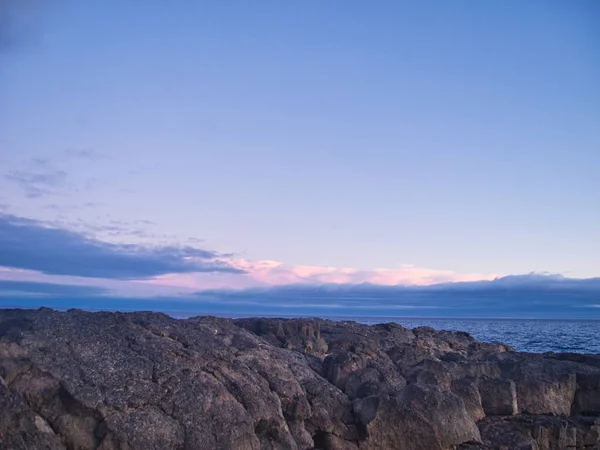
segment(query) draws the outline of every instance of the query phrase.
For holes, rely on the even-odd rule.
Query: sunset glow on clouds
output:
[[[286,285],[361,284],[365,283],[389,286],[414,286],[463,281],[489,280],[496,278],[499,274],[468,273],[426,268],[403,264],[396,268],[378,268],[363,270],[347,267],[285,264],[275,260],[252,260],[237,258],[230,255],[191,246],[169,245],[116,244],[92,238],[72,229],[52,227],[42,222],[7,214],[0,215],[0,279],[24,282],[57,283],[101,288],[127,295],[133,295],[154,290],[155,295],[191,292],[214,289],[240,289]]]
[[[365,269],[318,265],[294,265],[275,260],[249,260],[192,245],[170,244],[115,243],[101,240],[74,230],[8,214],[0,214],[0,307],[41,307],[122,310],[157,310],[178,315],[213,314],[225,315],[238,314],[300,314],[326,316],[338,314],[384,316],[407,314],[415,316],[502,317],[509,315],[536,317],[588,317],[596,311],[600,278],[575,279],[548,273],[503,276],[495,273],[467,273],[402,264],[396,267]]]
[[[496,274],[459,273],[448,270],[428,269],[405,264],[396,269],[377,268],[370,270],[359,270],[351,268],[341,268],[320,266],[294,265],[289,266],[277,261],[268,260],[260,261],[237,260],[227,260],[228,264],[245,272],[244,273],[210,272],[170,273],[143,280],[119,280],[52,275],[41,273],[37,271],[0,267],[0,280],[11,280],[28,282],[55,283],[78,286],[93,286],[105,288],[123,295],[166,295],[179,293],[184,294],[203,290],[222,289],[240,290],[249,288],[292,285],[355,284],[366,283],[389,286],[421,286],[449,282],[491,280],[502,275]]]
[[[490,280],[502,275],[496,274],[466,273],[417,267],[413,265],[403,264],[397,269],[377,268],[370,270],[359,270],[352,268],[338,268],[330,266],[286,265],[281,262],[272,260],[252,261],[241,259],[227,259],[226,263],[245,272],[241,274],[215,273],[198,273],[166,274],[143,282],[148,284],[178,287],[198,290],[223,288],[242,289],[251,287],[287,285],[292,284],[354,284],[367,283],[383,285],[413,285],[420,286],[448,282]]]

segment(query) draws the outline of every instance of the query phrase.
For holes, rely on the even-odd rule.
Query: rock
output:
[[[43,418],[36,414],[27,404],[18,393],[14,392],[4,385],[0,385],[0,448],[4,449],[23,450],[35,449],[54,450],[66,450],[65,446]]]
[[[481,378],[478,383],[479,392],[483,409],[486,415],[514,415],[518,413],[517,397],[515,381],[502,378],[497,379]]]
[[[452,382],[451,387],[452,392],[463,400],[466,409],[468,413],[475,422],[479,421],[482,418],[486,416],[482,405],[482,401],[477,380],[474,378],[461,378],[463,379],[456,380]]]
[[[419,449],[448,449],[453,446],[466,442],[480,441],[480,433],[473,419],[469,416],[461,399],[450,392],[435,386],[408,385],[397,397],[386,396],[380,397],[375,396],[354,400],[355,415],[365,433],[365,439],[360,444],[360,448],[371,449],[382,449],[401,448],[406,450]]]
[[[576,376],[577,387],[574,401],[572,411],[573,414],[591,415],[600,415],[600,373],[578,373]]]
[[[405,374],[409,372],[412,367],[427,359],[437,360],[434,355],[435,352],[430,348],[424,348],[416,345],[408,344],[401,344],[388,350],[387,353],[390,358],[398,368],[401,373]]]
[[[506,378],[513,379],[516,384],[518,408],[521,413],[530,414],[551,414],[565,416],[569,416],[574,399],[577,386],[576,381],[576,373],[580,370],[577,364],[547,359],[537,356],[524,356],[519,359],[504,362],[503,374]]]
[[[274,319],[247,318],[234,320],[235,324],[252,332],[273,344],[289,349],[293,349],[305,352],[311,354],[323,354],[327,352],[328,348],[327,343],[321,337],[321,322],[317,319]]]
[[[452,376],[450,372],[450,366],[441,362],[442,361],[431,359],[424,359],[424,360],[412,367],[406,376],[409,381],[413,383],[428,385],[436,385],[449,390],[452,380]]]
[[[438,331],[425,327],[409,330],[397,324],[366,325],[317,319],[222,319],[204,316],[179,321],[161,313],[57,312],[47,308],[36,310],[0,310],[0,449],[50,449],[148,450],[157,449],[298,449],[347,450],[370,449],[519,449],[598,448],[600,419],[582,415],[600,415],[600,358],[593,355],[516,353],[503,344],[478,342],[466,333]]]
[[[380,351],[373,351],[358,354],[350,351],[337,351],[323,359],[323,376],[329,381],[340,389],[351,399],[368,396],[377,393],[386,393],[398,391],[406,385],[405,380],[385,353]]]
[[[511,417],[491,417],[483,419],[479,424],[483,441],[486,446],[482,448],[497,449],[518,450],[522,449],[549,450],[574,449],[584,449],[588,450],[600,448],[600,435],[597,428],[588,421],[584,420],[579,421],[549,416],[513,416]]]
[[[346,441],[335,435],[330,433],[321,433],[315,437],[315,450],[358,450],[358,447],[355,443]]]

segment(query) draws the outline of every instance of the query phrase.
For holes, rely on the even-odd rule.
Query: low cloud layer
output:
[[[266,288],[255,288],[238,291],[226,290],[205,290],[195,294],[198,301],[214,311],[250,313],[254,311],[272,314],[329,315],[348,316],[443,317],[458,317],[563,318],[600,318],[600,311],[594,309],[600,297],[600,278],[588,279],[572,279],[556,276],[531,274],[519,276],[509,276],[490,281],[476,282],[446,283],[427,286],[385,286],[369,284],[351,285],[347,284],[314,286],[306,285],[295,285]]]
[[[204,290],[196,293],[153,296],[125,296],[111,292],[96,291],[92,286],[88,293],[85,286],[70,286],[35,283],[0,282],[0,306],[71,308],[134,310],[149,310],[162,311],[180,317],[209,314],[231,316],[313,316],[347,318],[437,317],[452,318],[524,318],[599,319],[600,278],[582,280],[533,274],[520,276],[511,276],[485,282],[448,283],[426,286],[385,286],[368,284],[290,285],[239,290],[223,289]]]
[[[221,275],[217,277],[194,273],[182,274],[170,274],[147,281],[159,285],[179,286],[192,289],[205,289],[225,287],[230,287],[240,289],[247,288],[292,285],[348,284],[353,285],[364,283],[393,286],[400,285],[428,285],[449,282],[465,282],[483,280],[491,280],[498,277],[498,274],[460,273],[448,270],[431,269],[405,264],[396,269],[387,269],[379,268],[367,270],[321,266],[295,265],[286,265],[280,262],[271,260],[255,261],[227,258],[224,262],[243,271],[244,276],[235,276]]]
[[[7,306],[106,309],[146,309],[166,311],[182,316],[199,314],[244,315],[271,315],[425,317],[459,317],[600,318],[600,278],[574,279],[558,275],[536,274],[504,276],[472,273],[467,274],[403,265],[396,269],[363,270],[317,266],[288,266],[276,261],[251,261],[236,259],[232,256],[188,246],[165,246],[119,245],[88,237],[83,233],[8,214],[0,214],[0,307]],[[128,224],[115,223],[119,228]]]
[[[221,255],[211,251],[189,247],[159,246],[151,247],[132,245],[118,245],[88,238],[81,234],[68,230],[48,227],[36,221],[0,213],[0,266],[37,271],[47,274],[127,280],[149,278],[169,273],[208,272],[242,273],[241,269],[231,266],[219,259]]]
[[[6,280],[0,280],[0,296],[18,298],[25,296],[55,296],[57,295],[67,297],[85,297],[109,294],[111,290],[96,286],[85,286],[61,284],[38,282],[33,282]]]
[[[453,271],[424,268],[408,264],[403,264],[398,269],[378,268],[367,270],[360,270],[352,268],[340,268],[328,266],[310,266],[306,265],[288,266],[276,261],[260,261],[256,262],[241,260],[232,260],[231,264],[251,274],[258,280],[270,285],[282,285],[303,283],[314,284],[353,284],[368,283],[384,285],[425,285],[445,282],[468,281],[492,279],[498,275],[475,273],[460,274]]]

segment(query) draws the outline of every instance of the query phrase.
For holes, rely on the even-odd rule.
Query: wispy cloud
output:
[[[113,241],[121,241],[124,239],[138,238],[137,241],[144,239],[155,242],[159,242],[159,238],[164,237],[153,232],[153,228],[156,224],[151,221],[143,220],[128,221],[105,218],[97,223],[92,223],[79,219],[51,222],[56,228],[66,228],[72,231],[91,236],[95,236]],[[174,237],[171,241],[177,241]]]
[[[100,153],[92,149],[79,149],[69,148],[64,151],[64,156],[68,158],[89,160],[90,161],[94,161],[102,159],[108,159],[108,156]]]
[[[50,203],[50,204],[43,205],[39,208],[46,210],[60,212],[72,212],[76,211],[80,209],[81,208],[75,205],[62,205],[54,203]]]
[[[93,239],[76,232],[64,229],[51,228],[37,221],[0,213],[0,266],[38,271],[47,274],[116,279],[143,279],[171,273],[208,272],[243,273],[242,269],[229,265],[220,259],[222,255],[212,251],[189,247],[163,246],[118,245]]]
[[[76,169],[81,164],[89,165],[99,160],[109,158],[93,150],[85,149],[67,149],[61,153],[56,154],[51,158],[33,157],[23,162],[20,167],[16,167],[9,170],[4,174],[4,178],[20,187],[27,198],[34,199],[50,196],[57,196],[68,197],[72,192],[89,191],[94,191],[107,186],[107,183],[95,177],[91,177],[85,180],[77,179]]]
[[[47,160],[38,158],[34,158],[27,163],[24,168],[11,170],[5,175],[5,179],[18,185],[23,191],[27,198],[38,198],[49,195],[55,195],[59,193],[59,190],[68,187],[67,173],[63,170],[59,169],[54,166]]]

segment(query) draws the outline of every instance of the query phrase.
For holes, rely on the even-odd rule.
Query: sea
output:
[[[466,319],[446,318],[369,317],[357,316],[326,316],[321,318],[340,321],[353,321],[370,325],[382,323],[394,322],[411,329],[416,327],[427,326],[438,330],[465,331],[478,340],[488,342],[501,342],[509,345],[517,351],[538,353],[551,352],[600,353],[600,320],[556,319],[488,319],[470,318]],[[181,318],[193,315],[178,312],[169,314]],[[224,317],[249,317],[242,315],[229,315]]]

